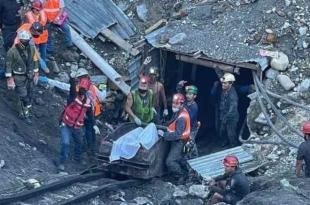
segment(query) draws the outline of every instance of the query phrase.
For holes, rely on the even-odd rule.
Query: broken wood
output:
[[[114,69],[114,68],[109,65],[94,49],[90,47],[88,43],[77,33],[74,29],[70,28],[73,42],[90,60],[120,89],[124,94],[128,95],[129,93],[131,88],[122,80],[121,75],[118,74]]]
[[[112,41],[114,43],[121,48],[125,50],[129,53],[134,56],[138,55],[140,52],[140,51],[134,48],[133,47],[133,46],[116,34],[109,29],[107,28],[105,29],[104,29],[99,33],[101,34],[105,37]]]
[[[158,21],[153,25],[145,30],[145,34],[148,34],[162,26],[166,25],[167,24],[167,20],[166,19],[162,19]]]

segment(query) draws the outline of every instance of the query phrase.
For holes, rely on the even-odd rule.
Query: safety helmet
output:
[[[75,76],[77,78],[84,76],[88,76],[89,75],[88,71],[84,68],[79,68],[76,73]]]
[[[32,35],[38,35],[42,34],[43,30],[43,28],[42,24],[38,22],[34,22],[31,26],[30,30]]]
[[[31,39],[31,35],[29,31],[23,30],[22,30],[17,33],[17,37],[21,40],[28,41]]]
[[[80,88],[84,88],[85,90],[89,90],[91,85],[91,82],[89,78],[81,78],[78,83],[78,87]]]
[[[196,86],[192,85],[188,86],[186,86],[185,89],[186,93],[191,93],[197,95],[198,93],[198,88]]]
[[[154,66],[153,66],[149,68],[149,75],[158,75],[158,68]]]
[[[42,4],[40,0],[35,0],[32,4],[31,8],[38,10],[41,10],[42,8]]]
[[[179,93],[173,95],[173,100],[172,98],[173,103],[179,104],[183,104],[185,101],[184,95]]]
[[[225,73],[223,77],[220,79],[222,83],[223,82],[234,82],[235,80],[235,78],[233,74],[229,73]]]
[[[304,123],[302,128],[302,132],[305,134],[310,134],[310,121],[308,121]]]
[[[143,90],[147,90],[148,88],[148,84],[149,80],[147,76],[142,76],[139,81],[139,89]]]
[[[233,155],[228,155],[224,158],[223,162],[224,166],[233,167],[238,167],[239,165],[239,161],[237,157]]]

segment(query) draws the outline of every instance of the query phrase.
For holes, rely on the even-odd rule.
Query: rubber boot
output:
[[[30,118],[30,109],[31,105],[29,106],[24,106],[23,102],[20,100],[19,99],[18,105],[18,109],[19,117],[24,120],[27,124],[32,124],[32,122]]]

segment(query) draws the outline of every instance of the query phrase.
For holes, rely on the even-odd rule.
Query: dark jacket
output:
[[[177,118],[179,115],[181,111],[178,111],[180,112],[174,114],[169,124],[173,122],[176,118],[176,130],[173,132],[165,132],[164,135],[164,139],[167,141],[173,141],[180,140],[183,133],[185,129],[186,125],[186,120],[183,118],[179,118],[178,120]]]
[[[227,91],[222,91],[220,99],[219,111],[220,113],[219,117],[222,123],[225,124],[229,122],[230,121],[237,121],[239,120],[238,103],[238,96],[236,91],[234,87],[233,86]]]
[[[16,26],[16,30],[18,28],[21,23],[21,18],[18,14],[18,12],[22,5],[22,0],[0,0],[0,28],[6,27],[9,26]]]

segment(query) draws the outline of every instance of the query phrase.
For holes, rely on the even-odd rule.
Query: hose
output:
[[[257,83],[258,82],[254,81],[256,83],[254,83],[256,91],[257,93],[258,91],[258,96],[257,94],[259,104],[266,119],[268,124],[276,134],[286,145],[296,148],[299,148],[294,144],[285,139],[282,135],[277,129],[271,121],[266,109],[263,104],[262,99],[260,95],[261,94],[258,88]],[[256,75],[254,71],[253,72],[253,76],[254,80]],[[277,144],[279,144],[278,142]]]
[[[262,83],[259,80],[256,74],[254,74],[254,81],[257,85],[260,90],[260,94],[264,95],[263,96],[263,97],[271,107],[272,109],[276,114],[290,129],[301,137],[303,137],[303,135],[298,129],[294,128],[282,114],[275,106],[270,99],[267,94],[264,88]]]

